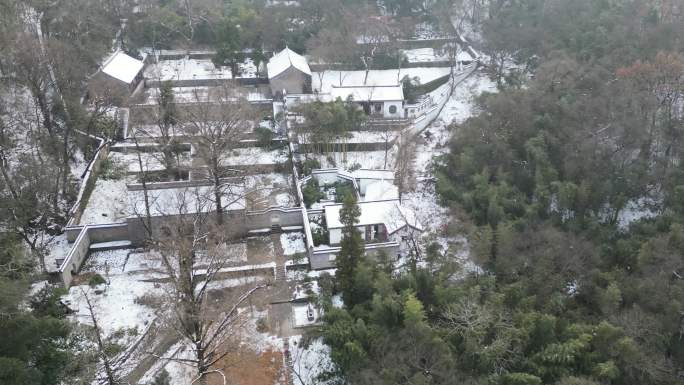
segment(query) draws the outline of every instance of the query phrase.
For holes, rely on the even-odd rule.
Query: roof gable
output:
[[[288,68],[292,67],[308,75],[312,75],[308,64],[306,58],[287,48],[285,49],[273,56],[269,61],[267,65],[268,78],[271,79],[286,71]]]
[[[401,204],[398,199],[389,199],[391,200],[360,202],[358,203],[361,213],[359,221],[355,226],[362,226],[378,224],[384,224],[389,234],[392,234],[408,225],[422,232],[422,227],[417,219],[416,213],[411,209]],[[340,204],[335,205],[329,205],[324,207],[327,229],[342,228],[343,226],[340,220],[340,210],[343,206]]]
[[[128,84],[131,84],[144,66],[143,62],[132,57],[126,54],[122,51],[118,51],[105,62],[102,68],[102,72],[116,79]]]

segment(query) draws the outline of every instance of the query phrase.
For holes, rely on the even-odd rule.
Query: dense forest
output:
[[[62,290],[43,289],[28,295],[31,282],[44,278],[48,241],[62,230],[78,191],[82,169],[74,166],[88,161],[99,144],[89,134],[108,139],[116,135],[109,109],[113,100],[96,100],[88,107],[83,103],[87,80],[114,45],[137,57],[143,47],[155,49],[205,48],[215,50],[214,63],[233,66],[248,57],[261,64],[268,53],[286,46],[323,61],[366,70],[401,66],[403,59],[385,37],[408,38],[415,20],[448,25],[453,8],[469,8],[463,20],[478,38],[471,42],[487,56],[481,65],[498,84],[498,92],[480,97],[477,116],[450,127],[449,153],[435,161],[433,185],[458,227],[449,231],[466,232],[476,271],[464,271],[452,254],[431,243],[402,270],[363,258],[363,244],[353,226],[360,216],[357,203],[347,195],[340,217],[344,228],[336,278],[320,278],[325,324],[311,334],[329,344],[335,369],[320,378],[346,384],[631,385],[684,383],[684,122],[684,5],[673,0],[389,0],[381,2],[392,23],[379,16],[375,0],[300,0],[301,7],[266,7],[266,1],[205,1],[0,0],[0,145],[0,384],[92,383],[98,360],[92,332],[69,322],[59,300]],[[321,145],[360,119],[338,102],[302,111],[310,121],[335,121],[329,125],[319,124]],[[333,307],[331,297],[341,291],[345,306]],[[359,33],[368,44],[356,44]]]
[[[500,92],[480,97],[479,115],[451,128],[450,154],[441,157],[436,167],[436,188],[443,202],[470,233],[471,254],[482,270],[458,280],[458,267],[429,246],[423,262],[400,274],[357,258],[353,231],[347,230],[334,289],[342,291],[346,309],[329,309],[322,333],[344,378],[352,384],[494,384],[509,385],[670,384],[681,383],[684,358],[684,258],[684,176],[682,172],[684,100],[684,20],[676,2],[580,0],[574,1],[490,1],[488,16],[482,26],[482,47],[491,59],[488,69],[498,83]],[[353,224],[353,201],[346,205]]]

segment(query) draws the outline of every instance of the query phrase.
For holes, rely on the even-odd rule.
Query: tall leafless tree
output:
[[[254,110],[240,93],[238,88],[228,85],[224,85],[211,90],[212,92],[203,95],[198,92],[194,92],[195,102],[184,108],[181,118],[188,132],[196,146],[196,153],[198,157],[204,164],[208,180],[213,184],[213,202],[215,206],[216,220],[219,225],[223,223],[223,213],[226,203],[223,195],[235,196],[238,190],[244,187],[236,178],[242,174],[237,170],[229,168],[227,161],[233,151],[240,147],[241,140],[248,138],[253,129],[256,115]]]
[[[224,343],[240,324],[239,309],[254,293],[268,285],[266,281],[256,282],[231,299],[222,301],[225,306],[217,307],[214,302],[209,302],[209,293],[214,282],[222,277],[222,270],[236,255],[236,250],[228,245],[228,231],[211,219],[211,200],[200,187],[179,192],[173,200],[165,202],[164,207],[174,211],[163,213],[163,227],[152,242],[161,259],[161,271],[168,282],[167,302],[170,307],[169,323],[192,347],[195,356],[187,361],[196,366],[200,384],[206,383],[206,378],[213,366],[235,349]]]

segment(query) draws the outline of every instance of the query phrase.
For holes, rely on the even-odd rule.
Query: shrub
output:
[[[153,308],[157,308],[161,306],[161,299],[158,297],[152,294],[148,293],[146,293],[134,299],[134,303],[141,305],[146,306]]]
[[[320,162],[316,159],[306,159],[303,163],[302,167],[302,171],[303,175],[310,175],[313,170],[321,168]]]
[[[302,264],[306,262],[306,254],[304,253],[294,253],[290,258],[293,264]]]
[[[126,175],[127,171],[127,167],[126,166],[114,161],[110,158],[106,158],[101,162],[99,171],[100,175],[103,179],[118,180],[122,178]]]
[[[261,333],[264,333],[268,331],[269,329],[268,325],[265,318],[262,317],[262,318],[257,319],[256,324],[256,330]]]
[[[61,303],[60,297],[68,292],[63,288],[57,288],[47,285],[35,294],[35,295],[30,298],[29,304],[35,315],[42,316],[49,316],[57,318],[63,318],[69,309]]]
[[[318,202],[325,196],[321,190],[317,179],[311,178],[305,185],[302,191],[304,202],[308,209],[314,202]]]
[[[260,126],[256,128],[255,133],[260,147],[269,148],[271,147],[271,143],[273,139],[274,135],[273,131],[265,127]]]
[[[348,169],[349,172],[353,172],[362,168],[362,165],[359,163],[353,163]]]
[[[420,94],[419,85],[419,81],[417,77],[411,78],[407,75],[401,80],[403,91],[405,96],[408,103],[416,103],[417,98]]]
[[[325,228],[321,227],[322,228],[318,228],[312,232],[312,240],[314,244],[314,246],[318,246],[322,244],[329,244],[329,233]]]
[[[89,280],[89,286],[93,287],[98,285],[106,283],[106,280],[101,275],[96,273],[96,274],[92,276]]]
[[[170,385],[171,381],[170,375],[166,369],[162,369],[156,376],[152,384],[153,385]]]
[[[335,202],[339,203],[343,202],[345,197],[349,194],[354,194],[354,189],[352,184],[348,182],[334,182],[335,192]]]

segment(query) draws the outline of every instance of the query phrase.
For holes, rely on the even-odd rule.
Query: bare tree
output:
[[[161,270],[168,282],[168,302],[170,309],[169,322],[182,338],[192,345],[195,358],[186,361],[196,366],[200,383],[206,383],[206,375],[213,371],[212,367],[233,350],[224,343],[239,324],[239,308],[258,290],[266,287],[268,283],[263,281],[255,283],[232,300],[221,301],[228,306],[217,308],[214,302],[209,303],[209,293],[214,282],[222,278],[222,270],[231,259],[235,257],[235,249],[226,246],[228,240],[226,228],[218,225],[211,218],[210,212],[211,201],[200,188],[186,190],[177,194],[171,202],[167,200],[164,204],[165,208],[173,207],[173,212],[164,213],[162,221],[164,225],[153,243],[159,253],[161,261]]]
[[[400,199],[404,193],[410,191],[415,183],[415,168],[416,146],[411,135],[407,133],[407,134],[398,136],[398,151],[395,164],[395,180],[399,190]]]
[[[384,157],[384,164],[383,168],[387,170],[388,160],[388,155],[391,148],[394,142],[398,137],[398,128],[391,124],[384,124],[380,126],[379,131],[380,136],[383,141]]]
[[[143,164],[142,154],[142,150],[136,136],[133,136],[132,139],[135,146],[139,170],[139,179],[141,183],[143,193],[144,215],[144,226],[146,233],[146,239],[150,240],[153,236],[152,219],[150,204],[150,197],[147,182],[148,184],[148,164]]]
[[[179,123],[177,105],[175,99],[174,90],[170,81],[164,81],[159,88],[153,90],[157,92],[155,96],[156,100],[156,105],[150,108],[145,107],[141,107],[142,123],[148,123],[152,122],[152,125],[145,125],[136,129],[136,136],[147,141],[154,143],[159,150],[158,157],[159,162],[163,165],[166,171],[166,177],[176,180],[181,179],[180,166],[180,159],[182,151],[180,138],[183,133],[183,125]]]
[[[105,380],[108,385],[115,385],[120,383],[115,369],[106,352],[107,352],[106,345],[102,333],[102,331],[94,311],[93,306],[87,293],[82,288],[81,291],[86,302],[91,320],[93,324],[97,348],[97,352],[102,362],[105,374]]]
[[[241,140],[247,138],[253,127],[256,115],[246,99],[241,96],[238,89],[230,86],[225,85],[215,89],[215,94],[200,95],[198,91],[194,93],[195,102],[184,109],[182,115],[182,119],[195,143],[197,156],[202,160],[206,168],[207,178],[213,185],[213,202],[215,206],[216,220],[219,225],[223,223],[223,213],[225,205],[230,202],[224,202],[224,195],[235,196],[237,190],[243,189],[240,182],[227,178],[239,176],[238,170],[228,168],[227,159],[235,149],[239,147]]]

